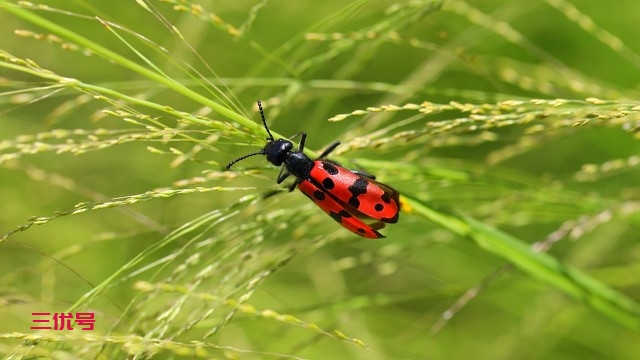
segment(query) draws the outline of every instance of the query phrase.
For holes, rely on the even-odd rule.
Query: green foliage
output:
[[[97,358],[494,359],[627,359],[637,357],[640,327],[638,226],[640,209],[638,138],[640,123],[637,80],[640,64],[632,1],[582,3],[557,0],[538,2],[463,1],[455,0],[280,2],[262,0],[233,2],[145,1],[35,3],[0,0],[0,165],[4,210],[1,216],[0,353],[13,358]],[[368,242],[341,228],[303,196],[274,183],[278,171],[256,156],[225,172],[228,161],[264,146],[265,136],[255,105],[262,98],[268,122],[276,138],[306,131],[309,157],[340,138],[334,158],[350,168],[363,168],[402,193],[403,210],[399,223],[381,230],[388,238]],[[95,330],[34,331],[32,312],[93,312],[96,318]]]

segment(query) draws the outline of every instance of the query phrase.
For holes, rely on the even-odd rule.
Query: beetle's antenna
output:
[[[251,153],[243,156],[234,160],[229,163],[226,167],[227,170],[236,163],[249,157],[257,155],[265,155],[264,151],[260,151],[260,152]]]
[[[271,134],[266,122],[265,116],[263,110],[260,99],[257,102],[261,116],[263,124],[269,136],[269,140],[274,141],[274,138],[272,134]]]
[[[266,121],[260,99],[257,102],[262,120],[264,126],[269,136],[270,137],[266,140],[272,141],[276,141],[275,140],[268,127]],[[231,168],[234,164],[247,158],[252,156],[259,155],[266,155],[265,151],[264,149],[259,152],[251,153],[238,158],[230,162],[226,167],[227,170]]]

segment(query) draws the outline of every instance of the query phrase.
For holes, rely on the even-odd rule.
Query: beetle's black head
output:
[[[293,147],[292,142],[285,139],[279,139],[277,140],[269,141],[262,150],[262,154],[266,155],[267,160],[271,163],[276,166],[280,166],[285,160],[288,154],[292,151]]]

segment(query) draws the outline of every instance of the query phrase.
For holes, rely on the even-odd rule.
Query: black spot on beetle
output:
[[[323,167],[326,172],[331,175],[335,175],[338,174],[338,169],[332,164],[328,162],[322,162]]]
[[[348,187],[348,189],[354,197],[356,197],[361,194],[363,194],[367,192],[366,187],[367,189],[368,182],[362,178],[358,178],[352,185]]]
[[[348,204],[357,209],[360,205],[360,202],[358,196],[367,192],[366,187],[367,189],[368,182],[362,178],[358,178],[352,185],[347,188],[352,195],[353,196],[348,200]]]
[[[353,216],[348,212],[345,210],[341,210],[339,213],[331,212],[330,211],[329,216],[339,223],[342,223],[342,219],[345,218],[349,218]]]
[[[374,206],[374,208],[377,212],[378,210],[378,212],[383,210],[384,208],[384,206],[382,204],[378,203]]]
[[[391,198],[390,197],[388,194],[384,193],[381,197],[381,198],[385,203],[389,203],[391,202]]]
[[[325,199],[325,195],[322,191],[318,190],[315,190],[313,194],[314,198],[320,201]]]
[[[334,188],[335,186],[335,185],[334,181],[330,178],[326,177],[322,182],[322,184],[324,188],[329,190]]]

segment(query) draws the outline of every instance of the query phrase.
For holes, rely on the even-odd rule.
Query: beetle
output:
[[[289,188],[292,192],[296,186],[320,208],[343,227],[354,233],[366,238],[376,239],[386,237],[377,231],[387,223],[396,223],[399,218],[400,203],[399,198],[399,192],[387,185],[376,181],[374,176],[361,171],[348,170],[335,161],[325,159],[341,142],[336,141],[324,150],[318,158],[312,159],[303,153],[307,135],[304,131],[296,135],[301,137],[296,151],[291,140],[283,138],[275,139],[267,125],[261,102],[257,101],[264,127],[268,135],[267,142],[261,151],[248,154],[235,159],[226,166],[227,170],[238,162],[255,155],[265,155],[268,162],[276,166],[282,166],[276,181],[279,185],[292,174],[296,179]],[[369,223],[362,220],[371,220]]]

